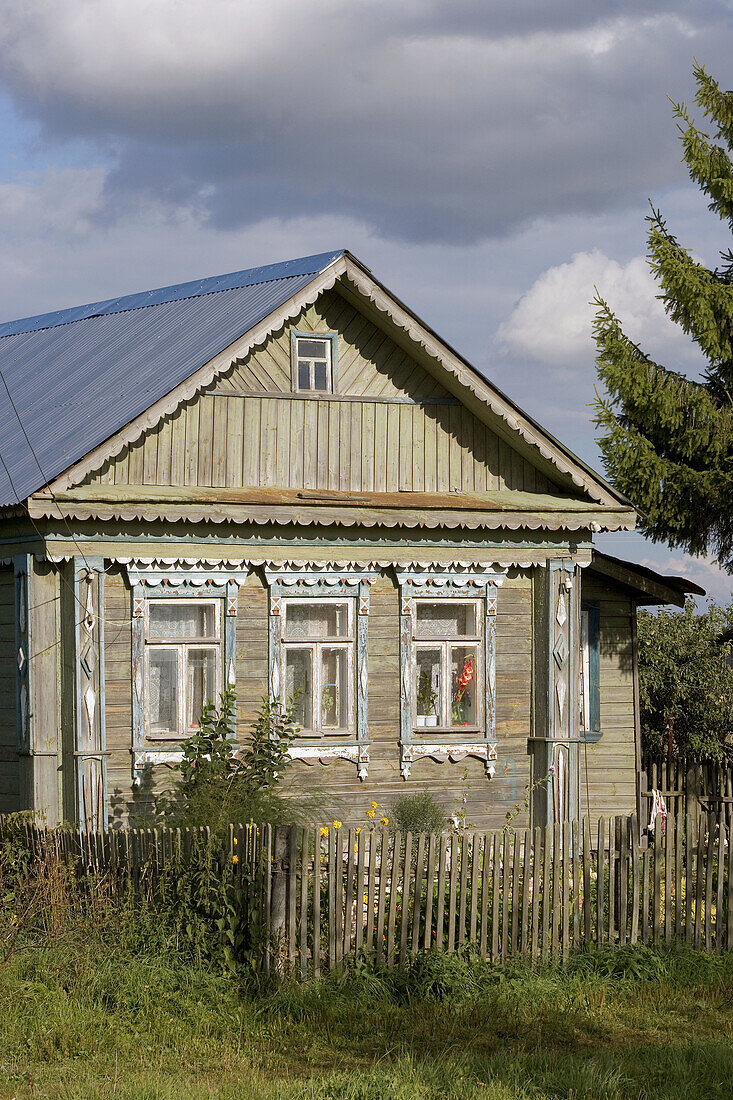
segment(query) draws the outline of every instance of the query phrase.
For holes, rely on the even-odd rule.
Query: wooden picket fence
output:
[[[701,812],[714,813],[724,816],[729,828],[733,815],[733,761],[683,756],[654,755],[649,754],[642,759],[641,784],[641,796],[648,804],[653,789],[658,790],[664,797],[668,811],[676,817],[692,814],[696,819]]]
[[[492,962],[521,957],[528,961],[567,961],[570,951],[583,945],[668,944],[682,942],[699,949],[718,952],[733,949],[733,881],[730,834],[723,818],[706,814],[698,820],[669,818],[650,838],[640,834],[636,817],[567,822],[543,829],[404,835],[383,830],[250,826],[232,828],[225,843],[213,846],[207,830],[110,830],[104,833],[50,832],[27,826],[28,849],[44,852],[51,836],[61,856],[75,862],[77,873],[104,878],[116,888],[151,889],[166,867],[184,869],[195,853],[206,849],[214,873],[232,872],[232,885],[259,964],[266,970],[304,977],[330,971],[364,953],[384,967],[402,964],[418,951],[452,952],[470,946]]]

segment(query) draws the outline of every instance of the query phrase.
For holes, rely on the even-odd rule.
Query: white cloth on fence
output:
[[[650,817],[648,828],[649,832],[653,834],[655,830],[656,819],[659,817],[661,821],[661,829],[663,832],[666,828],[667,810],[665,800],[660,790],[656,789],[651,789],[651,795],[652,801]]]

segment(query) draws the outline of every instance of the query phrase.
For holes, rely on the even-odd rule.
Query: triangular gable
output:
[[[247,357],[253,348],[262,347],[274,333],[280,332],[287,321],[297,318],[310,303],[338,283],[338,292],[383,328],[402,347],[409,350],[446,392],[453,395],[477,419],[488,426],[517,456],[563,490],[578,496],[578,491],[602,506],[618,510],[619,505],[630,507],[626,500],[484,378],[382,286],[356,259],[345,252],[283,303],[198,370],[55,481],[50,488],[58,492],[78,484],[148,430],[156,426]]]

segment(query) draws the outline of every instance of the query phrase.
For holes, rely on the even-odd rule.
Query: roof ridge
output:
[[[316,254],[276,263],[134,293],[65,309],[0,323],[0,338],[29,333],[70,324],[76,321],[100,316],[116,314],[187,299],[295,277],[308,274],[318,274],[344,253],[344,248],[333,252]]]

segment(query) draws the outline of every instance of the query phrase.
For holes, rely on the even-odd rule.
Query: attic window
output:
[[[325,335],[294,333],[292,342],[293,372],[293,387],[296,392],[313,393],[331,393],[333,389],[336,337],[331,334]]]

